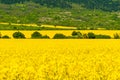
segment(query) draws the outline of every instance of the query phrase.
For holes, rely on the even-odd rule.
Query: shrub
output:
[[[78,34],[78,32],[74,31],[72,32],[72,36],[77,36]]]
[[[98,39],[108,39],[112,38],[108,35],[104,35],[98,34],[100,35],[96,35],[94,36]]]
[[[7,35],[2,36],[3,39],[9,39],[11,38]]]
[[[1,39],[2,35],[0,32],[0,37]]]
[[[49,39],[51,38],[47,35],[41,37],[44,39]]]
[[[68,36],[65,38],[70,39],[78,39],[78,37],[74,36]]]
[[[83,38],[86,39],[88,39],[88,35],[87,34],[83,34]]]
[[[95,39],[95,34],[91,32],[88,33],[88,38],[91,39]]]
[[[36,31],[37,32],[33,32],[33,35],[32,33],[31,38],[37,38],[35,39],[39,38],[42,38],[42,34],[40,34],[40,33]]]
[[[18,31],[18,32],[13,33],[13,38],[19,39],[20,38],[25,38],[25,35],[22,33]]]
[[[81,32],[77,32],[78,39],[79,38],[83,38],[82,33]]]
[[[56,33],[53,38],[54,39],[63,39],[67,38],[64,34],[58,33]]]
[[[74,31],[72,32],[72,36],[76,36],[78,38],[83,38],[82,33]]]
[[[114,35],[114,39],[120,39],[120,35],[117,33],[115,34]]]

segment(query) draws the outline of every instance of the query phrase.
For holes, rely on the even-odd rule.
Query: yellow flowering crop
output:
[[[119,46],[120,40],[106,39],[108,40],[100,39],[102,40],[96,39],[98,40],[86,39],[77,40],[73,39],[65,40],[60,40],[52,39],[46,40],[42,39],[38,40],[28,39],[18,39],[2,40],[1,38],[0,43],[0,80],[120,80],[120,44]]]

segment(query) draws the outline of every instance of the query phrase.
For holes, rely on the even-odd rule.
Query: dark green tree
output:
[[[26,38],[24,34],[23,33],[18,31],[19,32],[14,32],[13,34],[13,38],[19,39],[22,38],[24,38],[22,39]]]
[[[40,34],[40,33],[36,31],[37,32],[33,32],[31,36],[31,38],[35,39],[34,38],[36,39],[39,38],[42,38],[42,34]]]
[[[41,39],[49,39],[51,38],[47,35],[45,35],[41,37],[43,38]]]
[[[95,39],[95,34],[91,32],[88,33],[88,38],[91,39]]]
[[[5,35],[1,37],[3,38],[1,39],[9,39],[11,38],[7,35]]]
[[[66,36],[65,35],[60,33],[56,33],[53,38],[54,39],[66,39]]]
[[[71,35],[73,36],[77,36],[78,34],[78,32],[74,31],[73,31]]]
[[[115,34],[114,35],[114,39],[120,39],[120,35],[117,33]]]

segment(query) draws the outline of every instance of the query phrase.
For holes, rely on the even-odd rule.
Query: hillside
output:
[[[53,0],[48,2],[48,0],[39,0],[42,2],[40,2],[37,0],[15,0],[13,1],[11,0],[11,2],[7,0],[0,0],[1,4],[0,5],[0,22],[14,23],[23,24],[35,24],[39,25],[43,24],[52,25],[58,26],[56,25],[66,26],[77,27],[77,29],[120,29],[120,13],[119,8],[120,8],[119,4],[119,0],[110,1],[108,0],[107,1],[105,0],[103,1],[106,1],[106,6],[105,4],[101,5],[103,3],[102,0],[99,0],[102,2],[99,2],[95,0],[90,0],[85,2],[82,0],[65,0],[67,1],[61,0]],[[0,26],[3,26],[2,23]],[[93,4],[94,2],[94,6]],[[91,1],[93,2],[90,2]]]
[[[41,5],[44,5],[48,7],[56,7],[67,8],[71,8],[74,7],[70,4],[75,3],[76,3],[83,6],[84,7],[88,8],[89,9],[99,9],[109,11],[115,11],[120,10],[120,0],[0,0],[1,3],[8,4],[23,3],[28,2],[32,2],[37,3]]]

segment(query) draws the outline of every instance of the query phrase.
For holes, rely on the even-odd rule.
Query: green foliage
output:
[[[120,0],[0,0],[1,3],[8,4],[23,3],[30,1],[28,2],[32,1],[31,2],[39,3],[41,5],[49,7],[53,7],[68,8],[72,8],[73,6],[72,7],[71,3],[75,3],[83,6],[86,8],[91,9],[98,9],[106,11],[116,11],[120,10],[119,4],[120,6]]]
[[[47,35],[45,35],[41,37],[43,38],[41,39],[49,39],[51,38]]]
[[[83,38],[83,36],[81,32],[77,32],[78,38]]]
[[[71,35],[74,37],[72,38],[83,38],[82,33],[81,33],[78,31],[79,32],[73,31]]]
[[[1,37],[3,38],[1,39],[9,39],[11,38],[7,35],[5,35]]]
[[[120,10],[119,4],[120,6],[120,0],[67,0],[67,1],[76,3],[83,4],[83,6],[89,9],[98,9],[106,11],[115,11]]]
[[[56,7],[67,8],[71,8],[71,6],[72,5],[68,4],[69,3],[63,0],[0,0],[1,3],[10,4],[19,3],[23,3],[29,1],[36,2],[34,3],[39,3],[40,5],[44,5],[48,7]]]
[[[36,31],[37,32],[33,32],[31,36],[31,38],[35,39],[33,38],[37,39],[38,37],[38,39],[41,38],[42,38],[42,34],[40,34],[40,33]]]
[[[78,34],[78,32],[74,31],[72,32],[72,36],[77,36]]]
[[[13,38],[20,39],[22,38],[23,40],[25,37],[25,35],[21,32],[17,31],[19,32],[14,32],[13,34]]]
[[[95,34],[91,32],[90,32],[87,34],[89,39],[95,39]]]
[[[95,38],[98,39],[108,39],[112,38],[108,35],[104,35],[100,34],[99,35],[95,35]]]
[[[86,39],[88,39],[88,35],[87,34],[83,34],[83,38]]]
[[[82,39],[77,36],[67,36],[66,39]]]
[[[53,38],[54,39],[66,39],[67,38],[64,34],[58,33],[56,33]]]
[[[2,35],[0,32],[0,37],[1,39]]]
[[[120,35],[117,33],[115,34],[114,35],[114,39],[120,39]]]

